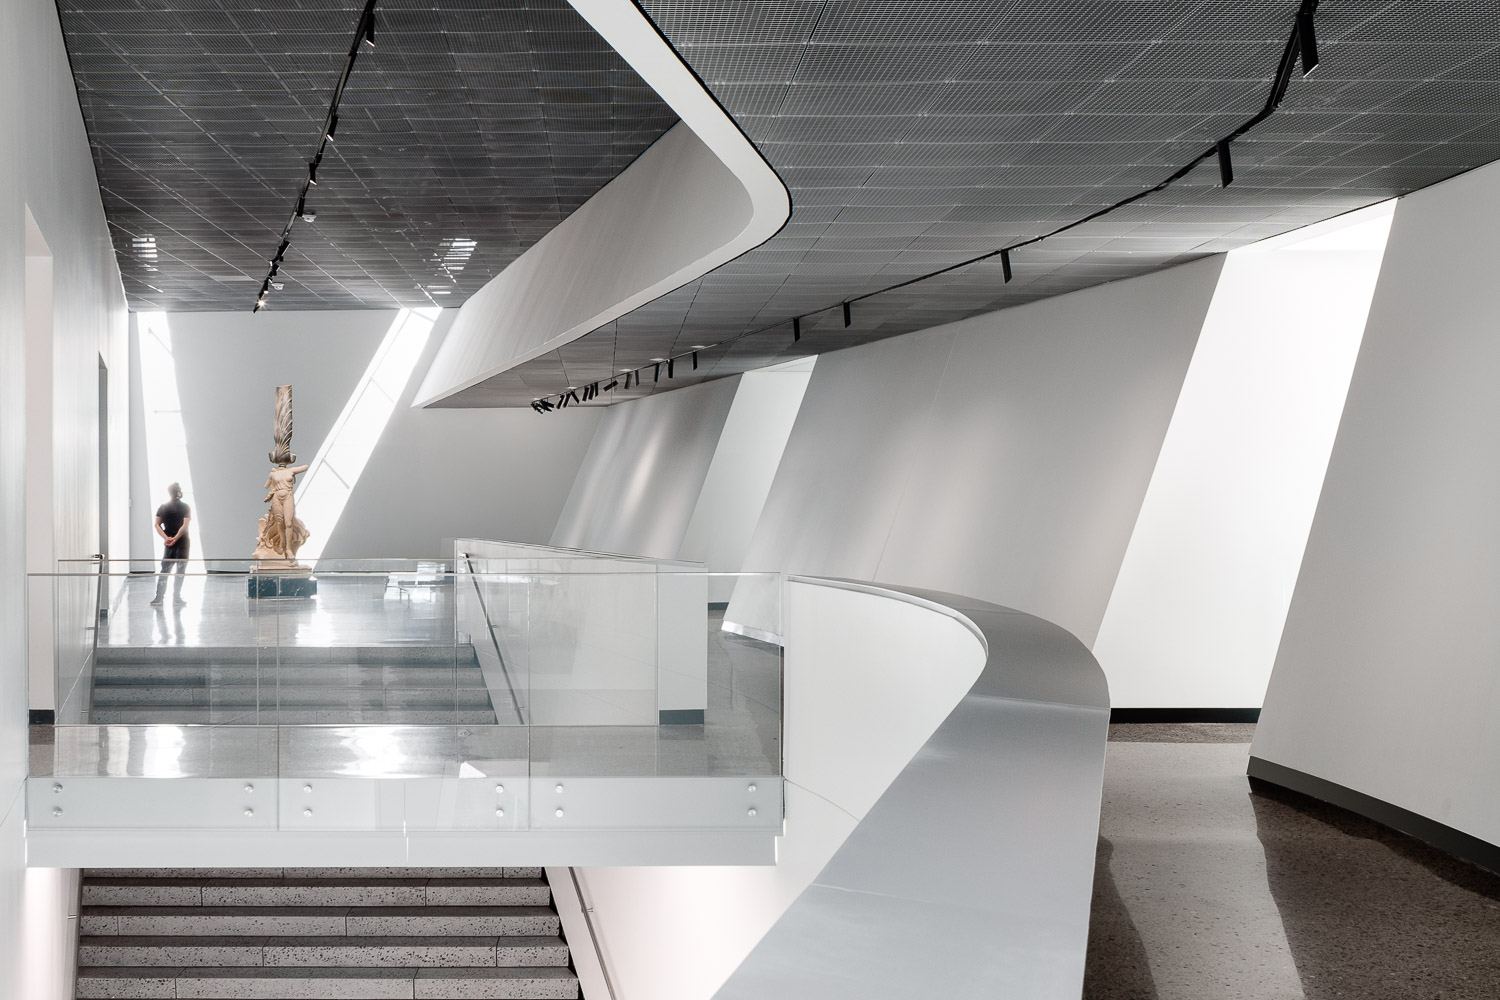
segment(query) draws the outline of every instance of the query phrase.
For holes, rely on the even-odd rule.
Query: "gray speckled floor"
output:
[[[1244,774],[1253,726],[1116,726],[1111,729],[1084,1000],[1333,1000],[1493,999],[1500,996],[1500,878],[1343,810],[1260,783],[1253,790]]]

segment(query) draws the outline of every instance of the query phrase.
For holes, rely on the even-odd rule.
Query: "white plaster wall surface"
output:
[[[776,473],[812,372],[811,360],[797,370],[770,370],[746,373],[741,378],[692,515],[677,554],[679,559],[700,562],[712,573],[734,573],[744,569],[744,557]],[[709,580],[709,601],[727,602],[736,584],[733,577],[717,576]]]
[[[294,388],[294,450],[305,463],[313,458],[342,411],[397,314],[387,310],[356,311],[173,314],[169,317],[192,476],[207,534],[199,534],[195,557],[245,559],[253,547],[257,519],[264,513],[263,490],[271,433],[275,385],[291,383]],[[311,531],[330,531],[323,558],[446,557],[445,539],[470,535],[546,541],[599,418],[596,409],[580,408],[542,420],[528,410],[415,410],[410,405],[419,378],[409,381],[336,526],[308,525]],[[144,422],[131,422],[137,439],[134,467],[136,558],[159,557],[159,544],[147,530],[165,484],[147,483],[144,474]],[[414,371],[419,374],[438,349],[453,313],[444,311]]]
[[[785,833],[778,843],[777,866],[756,868],[579,868],[579,875],[619,1000],[704,1000],[713,995],[793,902],[818,875],[865,814],[967,692],[986,662],[984,645],[967,626],[952,617],[893,598],[806,584],[792,584],[797,590],[790,615],[786,670]]]
[[[700,496],[741,378],[736,375],[606,409],[559,517],[550,543],[557,546],[669,559],[677,558]],[[524,410],[539,423],[560,414],[539,418]]]
[[[1142,277],[1086,290],[850,350],[821,355],[744,563],[746,568],[889,582],[949,591],[1016,608],[1057,623],[1090,644],[1097,632],[1219,274],[1222,258],[1211,258]],[[756,627],[769,613],[754,588],[739,587],[726,618]]]
[[[1117,707],[1260,707],[1265,692],[1338,425],[1379,268],[1391,206],[1379,206],[1297,234],[1294,242],[1277,241],[1229,253],[1093,650],[1110,680],[1112,704]]]
[[[294,394],[294,451],[303,463],[311,461],[344,407],[394,318],[396,310],[250,313],[176,313],[168,316],[188,455],[201,523],[194,539],[195,558],[246,559],[254,549],[258,518],[265,512],[263,488],[272,439],[275,387],[291,383]],[[149,526],[153,512],[165,498],[165,483],[149,483],[149,490],[133,504],[139,520]],[[160,542],[153,536],[145,557],[159,556]]]
[[[0,150],[0,995],[55,1000],[72,997],[71,898],[76,872],[25,870],[20,789],[25,772],[27,677],[25,614],[25,453],[27,420],[40,418],[53,423],[53,506],[42,515],[51,518],[57,556],[88,555],[98,547],[97,378],[99,357],[103,355],[120,387],[124,385],[125,305],[55,8],[41,3],[0,4],[0,131],[8,140]],[[27,414],[24,338],[24,218],[28,206],[44,233],[54,261],[53,405],[48,413]],[[110,393],[121,421],[126,392]]]
[[[1500,425],[1500,339],[1493,334],[1500,315],[1500,284],[1494,280],[1494,220],[1500,213],[1500,166],[1489,165],[1399,201],[1366,329],[1252,751],[1253,755],[1338,783],[1494,843],[1500,843],[1500,671],[1500,471],[1493,430]]]

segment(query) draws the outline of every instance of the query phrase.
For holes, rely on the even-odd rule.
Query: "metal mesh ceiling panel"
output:
[[[376,47],[361,53],[343,101],[337,135],[309,201],[317,221],[298,225],[271,306],[301,309],[457,305],[590,197],[676,122],[676,116],[564,0],[468,0],[439,4],[381,0]],[[229,0],[60,0],[59,10],[116,250],[132,309],[249,310],[295,199],[363,4],[354,0],[262,0],[252,7]]]
[[[466,390],[445,405],[511,405],[775,323],[775,330],[700,353],[698,370],[679,363],[676,378],[600,395],[601,404],[821,351],[833,350],[1109,281],[1229,249],[1413,190],[1500,157],[1500,19],[1487,4],[1324,0],[1317,13],[1322,62],[1314,76],[1294,79],[1282,110],[1234,146],[1236,183],[1223,190],[1215,166],[1204,165],[1179,185],[1082,228],[1015,254],[1016,281],[1004,285],[998,260],[975,265],[858,303],[846,330],[839,302],[1042,233],[1156,183],[1241,122],[1263,103],[1298,5],[1291,0],[1254,4],[1215,0],[828,0],[642,0],[642,6],[775,167],[793,194],[789,225],[764,246],[566,347]],[[792,343],[790,320],[803,314],[801,342]]]

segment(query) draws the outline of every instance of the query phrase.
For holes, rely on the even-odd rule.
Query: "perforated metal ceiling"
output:
[[[775,323],[776,329],[702,354],[696,373],[679,364],[676,379],[600,396],[601,403],[900,333],[1146,271],[1234,247],[1415,189],[1500,157],[1500,20],[1484,2],[1323,0],[1317,15],[1323,62],[1312,78],[1294,80],[1282,110],[1235,146],[1236,183],[1222,190],[1212,164],[1150,200],[1015,255],[1016,281],[1005,285],[993,260],[858,303],[845,330],[839,302],[1053,228],[1157,182],[1245,118],[1263,101],[1298,4],[1199,0],[644,0],[640,4],[782,175],[792,194],[793,216],[780,234],[762,247],[565,348],[466,390],[447,405],[511,405]],[[562,0],[453,0],[423,7],[410,0],[382,0],[381,44],[358,68],[347,100],[365,112],[342,123],[313,226],[295,241],[276,309],[427,304],[415,287],[451,283],[453,306],[606,182],[675,119]],[[356,17],[355,0],[263,0],[250,12],[227,0],[62,0],[60,8],[133,307],[248,308],[299,179]],[[478,242],[454,285],[446,268],[457,239]],[[795,348],[788,327],[793,315],[807,316]]]
[[[447,405],[510,405],[774,323],[777,329],[701,355],[696,373],[679,364],[676,379],[601,395],[602,403],[897,334],[1147,271],[1238,246],[1424,186],[1500,156],[1500,21],[1489,4],[1324,0],[1317,13],[1322,62],[1314,76],[1293,81],[1283,109],[1235,147],[1235,184],[1222,190],[1213,164],[1146,202],[1015,255],[1016,281],[1006,286],[994,260],[856,304],[848,330],[836,306],[843,300],[1054,228],[1161,180],[1251,114],[1263,102],[1298,4],[1292,1],[1248,4],[1226,0],[898,0],[824,3],[805,0],[642,0],[642,6],[775,166],[792,193],[793,215],[785,230],[762,247],[569,346],[464,391]],[[804,320],[801,343],[791,341],[790,317],[828,306],[835,310]]]
[[[677,117],[564,0],[468,0],[439,4],[384,0],[378,6],[377,46],[361,53],[343,101],[335,145],[319,167],[319,182],[308,202],[317,222],[297,225],[272,308],[352,308],[458,304],[602,187],[672,124]],[[126,290],[132,309],[250,310],[318,139],[332,90],[348,51],[363,0],[155,0],[60,0],[59,10]]]

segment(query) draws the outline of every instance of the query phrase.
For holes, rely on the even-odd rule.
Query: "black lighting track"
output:
[[[373,47],[375,43],[375,9],[377,0],[367,0],[357,22],[354,35],[343,67],[331,96],[328,109],[314,154],[307,164],[307,175],[300,185],[293,209],[280,235],[280,241],[275,254],[270,260],[267,274],[258,293],[252,312],[257,313],[264,308],[290,243],[294,225],[306,210],[307,197],[312,187],[318,185],[317,170],[328,146],[333,143],[339,120],[339,108],[357,58],[365,45]]]
[[[1000,258],[1004,283],[1012,281],[1015,252],[1071,231],[1163,191],[1184,178],[1205,161],[1217,160],[1222,186],[1227,187],[1233,180],[1231,144],[1271,117],[1282,104],[1300,59],[1304,78],[1320,64],[1314,19],[1320,0],[1301,0],[1266,100],[1261,109],[1160,182],[1055,229],[900,282],[844,299],[838,303],[802,313],[790,319],[793,342],[802,339],[801,319],[841,308],[843,327],[851,326],[853,304],[995,258]],[[609,378],[625,375],[627,389],[633,380],[639,387],[642,372],[651,367],[659,374],[661,363],[668,363],[669,378],[673,377],[671,362],[687,356],[698,352],[728,346],[746,338],[758,336],[787,325],[788,321],[779,321],[658,362],[651,362],[634,369],[621,371]],[[574,391],[570,389],[534,399],[530,405],[539,414],[558,408],[550,399],[562,400]],[[593,395],[598,395],[598,382],[592,382]]]

